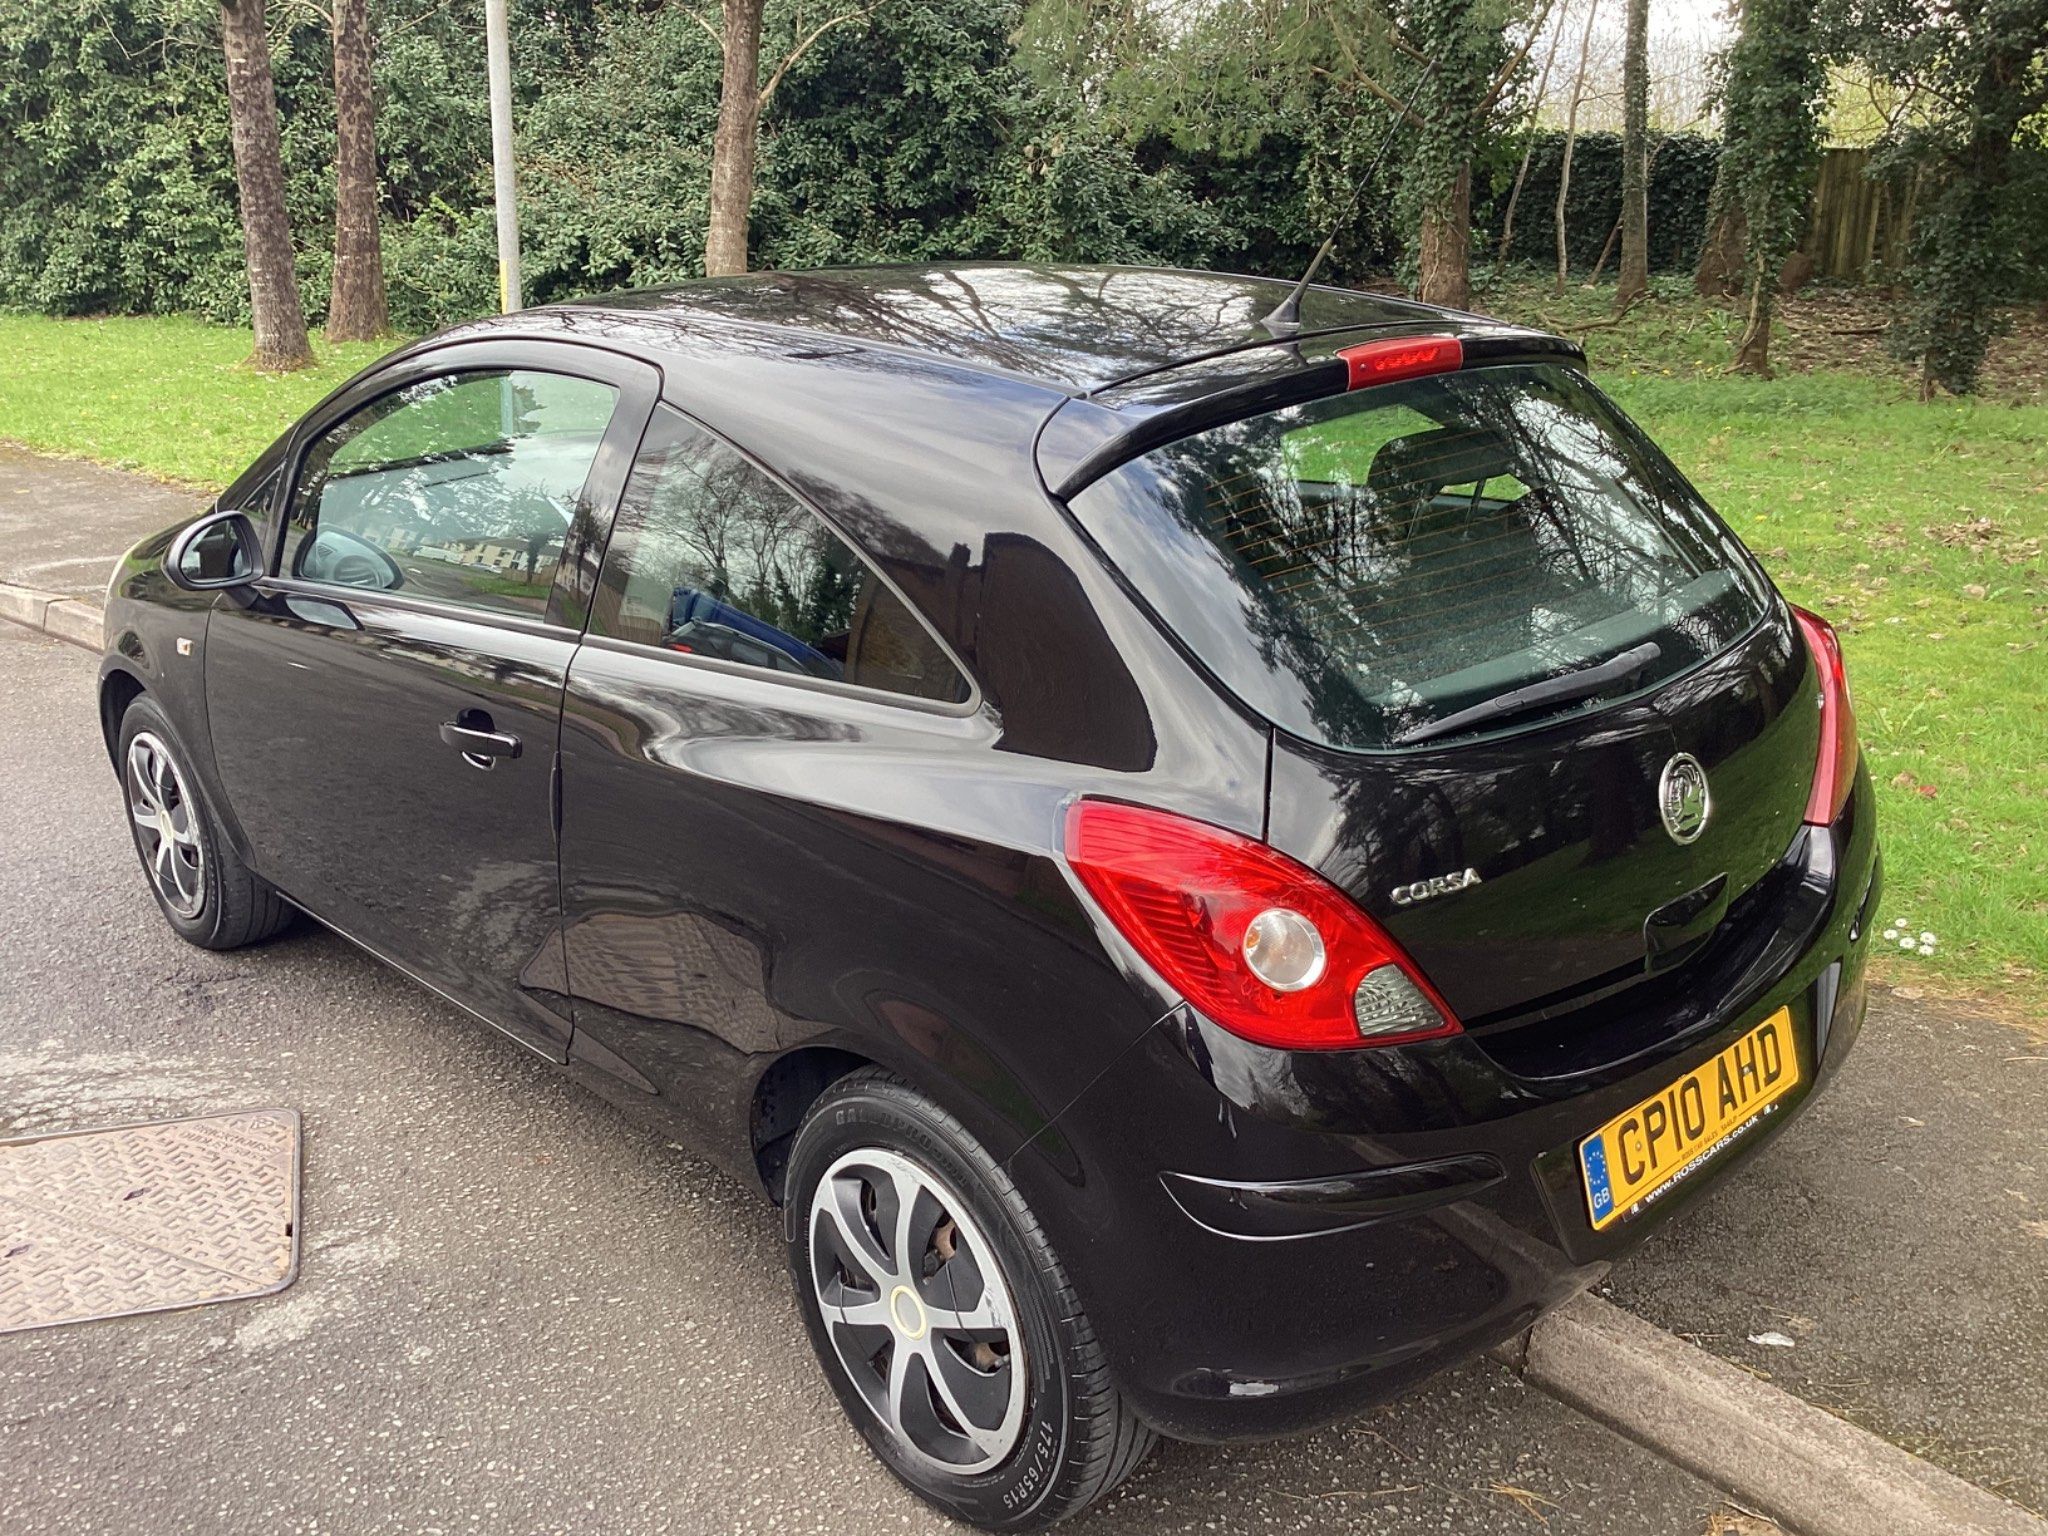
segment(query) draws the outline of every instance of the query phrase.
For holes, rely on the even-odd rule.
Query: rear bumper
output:
[[[1163,1021],[1013,1160],[1012,1169],[1052,1233],[1126,1390],[1145,1419],[1170,1436],[1207,1440],[1254,1438],[1305,1430],[1386,1398],[1514,1333],[1600,1276],[1655,1226],[1684,1210],[1792,1120],[1835,1071],[1862,1024],[1864,962],[1880,876],[1867,777],[1835,828],[1807,830],[1793,850],[1802,901],[1788,909],[1769,962],[1651,1048],[1571,1077],[1532,1078],[1511,1073],[1470,1036],[1359,1053],[1286,1053],[1250,1046],[1184,1011]],[[1779,1007],[1789,1008],[1804,1079],[1789,1097],[1647,1210],[1594,1232],[1575,1156],[1582,1137],[1714,1054]]]

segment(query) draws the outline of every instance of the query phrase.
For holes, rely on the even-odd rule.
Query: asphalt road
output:
[[[94,721],[90,655],[0,623],[0,1135],[283,1104],[305,1114],[304,1251],[300,1279],[275,1298],[0,1337],[0,1530],[11,1536],[104,1532],[283,1533],[890,1531],[950,1530],[873,1464],[817,1373],[788,1292],[774,1213],[737,1184],[641,1131],[522,1051],[311,924],[262,949],[214,957],[178,943],[146,897]],[[1245,1449],[1166,1446],[1080,1533],[1285,1530],[1702,1536],[1719,1502],[1712,1489],[1480,1361],[1404,1401],[1318,1435]]]

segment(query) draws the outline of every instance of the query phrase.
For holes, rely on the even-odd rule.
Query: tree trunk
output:
[[[337,127],[335,250],[327,329],[329,341],[366,340],[385,334],[390,326],[381,257],[371,43],[367,0],[333,0],[333,56]]]
[[[221,11],[227,90],[255,338],[251,364],[264,371],[291,371],[313,362],[296,282],[293,250],[285,202],[277,115],[263,0],[223,0]]]
[[[1960,396],[1977,390],[1991,340],[2000,328],[1996,311],[2029,264],[2038,265],[2040,252],[2015,245],[2001,215],[2013,198],[2012,163],[2016,141],[2029,119],[2038,120],[2048,97],[2039,62],[2048,51],[2048,11],[2017,7],[1993,29],[1988,7],[1977,50],[1967,112],[1955,114],[1969,135],[1926,168],[1934,174],[1928,229],[1908,278],[1911,297],[1893,337],[1921,359],[1921,398],[1930,399],[1936,386]]]
[[[1546,99],[1551,73],[1559,49],[1554,41],[1545,55],[1535,94],[1531,102],[1529,124],[1520,161],[1505,210],[1500,238],[1495,257],[1496,263],[1506,262],[1510,248],[1516,210],[1531,163],[1537,130],[1537,120]]]
[[[1618,311],[1644,296],[1648,290],[1648,179],[1647,32],[1648,0],[1627,0],[1623,70],[1624,124],[1620,263],[1616,299]]]
[[[1589,0],[1585,26],[1582,35],[1572,93],[1567,115],[1566,137],[1561,159],[1559,187],[1554,208],[1554,220],[1557,261],[1555,292],[1561,298],[1565,293],[1569,277],[1569,255],[1567,209],[1572,165],[1576,142],[1578,112],[1585,93],[1586,73],[1591,37],[1599,7],[1598,0]]]
[[[1775,289],[1774,276],[1761,261],[1752,265],[1749,282],[1749,314],[1730,369],[1734,372],[1769,378],[1773,375],[1768,354]]]
[[[763,0],[724,0],[722,34],[723,62],[719,118],[714,141],[705,265],[707,276],[739,275],[747,271],[748,222],[753,191],[761,100],[759,70]]]
[[[1469,309],[1471,298],[1470,271],[1470,203],[1472,178],[1469,163],[1458,174],[1446,203],[1424,210],[1421,229],[1418,296],[1423,302],[1458,309]]]
[[[1695,274],[1695,288],[1702,298],[1730,298],[1742,292],[1747,231],[1740,202],[1728,174],[1724,155],[1717,167],[1709,198],[1705,234]]]

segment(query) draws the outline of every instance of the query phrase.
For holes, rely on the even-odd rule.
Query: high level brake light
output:
[[[1836,631],[1824,620],[1811,612],[1794,607],[1793,614],[1814,658],[1820,684],[1821,729],[1816,770],[1804,819],[1810,825],[1830,825],[1839,817],[1853,787],[1859,759],[1859,746],[1843,654]]]
[[[1454,1033],[1461,1027],[1449,1008],[1395,941],[1340,890],[1303,865],[1252,839],[1188,818],[1131,805],[1083,799],[1070,806],[1065,825],[1065,856],[1083,885],[1124,938],[1188,1002],[1219,1025],[1255,1043],[1286,1049],[1332,1049],[1398,1043]]]
[[[1463,343],[1454,336],[1411,336],[1382,339],[1338,349],[1336,355],[1347,363],[1349,390],[1460,369],[1463,362]]]

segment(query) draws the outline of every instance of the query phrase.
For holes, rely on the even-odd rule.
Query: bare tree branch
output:
[[[1547,52],[1530,107],[1522,154],[1506,207],[1496,258],[1496,263],[1505,262],[1512,239],[1515,214],[1531,163],[1539,118],[1548,93],[1550,78],[1559,50],[1554,44]]]
[[[1555,0],[1545,0],[1542,8],[1532,21],[1528,35],[1523,44],[1500,69],[1477,108],[1478,115],[1483,117],[1490,113],[1510,80],[1527,57],[1547,22]]]
[[[1356,72],[1356,78],[1370,93],[1399,113],[1405,122],[1412,127],[1424,127],[1424,121],[1408,104],[1397,98],[1361,69]]]
[[[720,32],[696,9],[687,5],[678,7],[699,26],[722,53],[724,46],[724,40]]]
[[[778,64],[760,92],[759,101],[764,108],[786,74],[824,33],[841,24],[866,18],[879,8],[883,0],[873,0],[870,4],[858,11],[845,13],[831,18],[812,29]]]
[[[1347,32],[1342,26],[1332,25],[1331,34],[1351,74],[1355,76],[1363,74],[1363,66]]]
[[[310,14],[324,29],[332,30],[334,18],[333,10],[315,0],[287,0],[286,4],[280,5],[279,13],[287,16],[296,12]]]
[[[1604,320],[1575,325],[1551,324],[1550,329],[1571,333],[1581,334],[1612,329],[1622,324],[1629,312],[1645,295],[1630,295],[1611,317]]]
[[[455,0],[442,0],[440,3],[404,21],[391,25],[379,35],[379,42],[397,37],[440,14],[453,4]]]
[[[1407,41],[1398,30],[1390,27],[1388,33],[1388,40],[1395,49],[1408,57],[1413,61],[1427,67],[1433,62],[1420,50]]]

